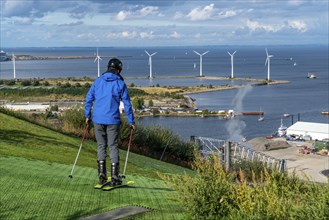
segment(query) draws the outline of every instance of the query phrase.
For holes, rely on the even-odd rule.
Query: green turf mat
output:
[[[130,175],[126,175],[126,179],[135,181],[133,187],[117,189],[109,192],[100,190],[95,190],[94,186],[97,182],[97,170],[90,168],[77,166],[73,175],[73,179],[67,178],[72,166],[35,160],[31,160],[18,157],[0,156],[1,178],[1,200],[0,209],[1,207],[0,219],[78,219],[109,211],[118,208],[131,205],[148,208],[153,210],[137,217],[140,219],[184,219],[182,207],[177,201],[167,198],[174,193],[171,189],[166,188],[164,184],[161,180]]]

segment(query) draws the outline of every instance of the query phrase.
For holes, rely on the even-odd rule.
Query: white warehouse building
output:
[[[50,104],[48,103],[31,103],[28,102],[24,103],[8,103],[4,105],[4,107],[14,111],[33,111],[42,112],[48,110],[50,108]]]
[[[329,124],[324,123],[320,123],[306,122],[299,121],[287,128],[287,136],[291,135],[295,135],[304,136],[309,135],[312,139],[313,140],[318,140],[329,139]]]

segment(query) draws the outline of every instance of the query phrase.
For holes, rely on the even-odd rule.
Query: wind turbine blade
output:
[[[268,61],[268,57],[265,62],[265,67]]]
[[[207,51],[203,53],[202,56],[210,52],[208,51]]]
[[[94,61],[95,63],[97,60],[97,56]]]
[[[152,56],[158,53],[156,52],[150,55],[151,56]]]
[[[266,47],[266,52],[268,58],[268,52]]]
[[[237,51],[233,51],[235,52],[231,55],[233,56]]]
[[[197,55],[201,56],[201,54],[193,50]]]
[[[231,53],[227,51],[227,53],[231,56],[233,55]]]
[[[146,52],[149,57],[150,55],[145,49],[145,53]]]
[[[102,60],[100,56],[98,57],[100,61],[101,60]]]

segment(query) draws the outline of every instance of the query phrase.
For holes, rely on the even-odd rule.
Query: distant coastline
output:
[[[15,55],[15,60],[44,60],[61,59],[93,59],[95,58],[94,54],[93,56],[41,56],[23,55]],[[102,58],[111,58],[115,56],[113,56],[102,56]],[[131,57],[129,56],[119,56],[122,57]]]

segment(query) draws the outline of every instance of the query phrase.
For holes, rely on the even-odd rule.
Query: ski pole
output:
[[[68,177],[72,179],[73,177],[73,175],[72,175],[76,164],[81,150],[82,148],[82,146],[84,142],[84,140],[86,136],[88,129],[88,125],[87,123],[86,128],[83,135],[82,139],[77,155],[75,159],[75,161],[70,174]]]
[[[130,137],[129,139],[127,152],[125,162],[124,169],[122,177],[125,178],[126,167],[127,165],[128,157],[129,153],[132,140],[133,129],[131,129],[130,132]]]

